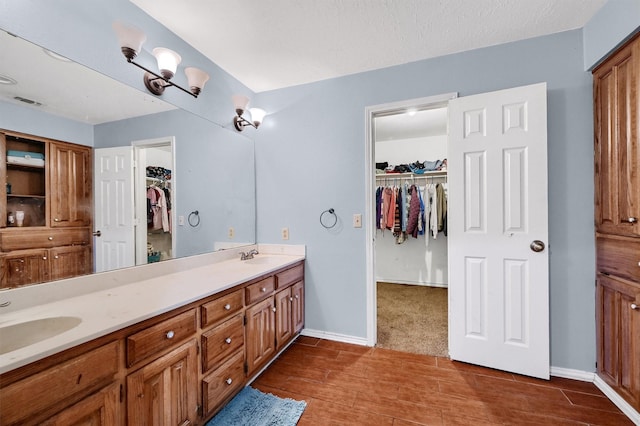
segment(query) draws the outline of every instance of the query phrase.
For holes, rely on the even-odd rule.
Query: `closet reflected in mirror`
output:
[[[375,185],[375,272],[377,287],[377,346],[401,351],[439,356],[448,356],[448,294],[447,193],[447,105],[429,105],[414,109],[388,111],[374,116],[375,135],[374,146],[376,168]]]

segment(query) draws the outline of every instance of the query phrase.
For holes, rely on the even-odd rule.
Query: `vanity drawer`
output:
[[[20,424],[28,422],[40,413],[57,405],[61,409],[76,402],[92,392],[103,387],[112,382],[118,369],[119,340],[108,344],[5,387],[0,390],[0,425]]]
[[[232,353],[243,347],[244,343],[244,330],[243,315],[238,315],[210,330],[202,335],[202,355],[203,373],[218,366],[219,363]]]
[[[640,240],[633,238],[613,236],[598,236],[597,241],[597,268],[599,272],[602,272],[634,281],[640,281]]]
[[[243,351],[239,351],[227,361],[218,369],[214,370],[211,374],[204,377],[202,381],[203,403],[203,411],[205,416],[210,414],[213,411],[233,393],[243,386],[244,382],[244,362]]]
[[[246,304],[250,305],[257,302],[262,300],[268,297],[272,294],[275,289],[275,279],[273,276],[266,278],[259,281],[246,287]]]
[[[170,348],[195,334],[196,330],[196,310],[192,309],[188,311],[171,318],[165,320],[144,330],[129,336],[126,341],[127,365],[129,367],[140,361],[164,350]]]
[[[4,252],[16,250],[35,248],[46,248],[70,245],[88,245],[92,241],[89,228],[50,229],[36,230],[23,228],[19,230],[15,229],[6,230],[0,233],[0,250]]]
[[[201,306],[201,327],[205,328],[223,319],[240,311],[243,307],[243,289],[237,290],[210,302],[206,303]]]
[[[302,263],[298,265],[281,272],[277,273],[276,276],[277,290],[288,286],[296,282],[301,281],[304,277],[304,267]]]

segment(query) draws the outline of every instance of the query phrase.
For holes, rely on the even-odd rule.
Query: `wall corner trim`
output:
[[[304,336],[317,338],[359,345],[364,346],[373,346],[369,345],[367,339],[359,337],[329,332],[304,328],[300,334]]]
[[[636,425],[640,425],[640,413],[637,411],[628,403],[605,382],[595,373],[593,382],[605,395],[610,400]]]

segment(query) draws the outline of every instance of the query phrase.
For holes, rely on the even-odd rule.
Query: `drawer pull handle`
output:
[[[629,223],[633,223],[632,224],[637,222],[637,218],[633,217],[630,217],[625,220]]]
[[[264,287],[262,287],[261,290],[261,292],[266,292],[266,288]]]
[[[233,381],[231,378],[228,378],[224,381],[228,384],[226,385],[231,385]]]
[[[175,335],[174,331],[170,330],[172,331],[167,332],[166,334],[166,338],[168,339],[172,339]]]
[[[638,304],[633,303],[630,305],[631,309],[635,310],[639,310],[640,308],[640,306],[636,305]]]
[[[229,336],[228,338],[225,339],[225,343],[230,344],[231,344],[232,340]]]
[[[224,307],[225,310],[229,310],[231,309],[231,305],[230,304],[226,304]]]
[[[53,241],[54,238],[51,236],[49,236],[48,239],[49,241]]]

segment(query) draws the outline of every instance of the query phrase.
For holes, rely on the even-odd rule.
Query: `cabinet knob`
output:
[[[276,311],[276,307],[273,307],[272,310],[275,314]]]
[[[59,257],[60,256],[56,255],[55,254],[54,259],[58,259]]]
[[[266,292],[266,288],[264,286],[262,289],[261,287],[261,292]]]
[[[43,256],[43,260],[47,260],[47,257],[45,256]]]
[[[58,218],[54,218],[54,222],[58,222],[61,220]]]
[[[166,333],[166,338],[168,339],[172,339],[175,335],[174,331],[170,331]]]
[[[49,236],[48,239],[49,241],[53,241],[54,238],[51,236]]]
[[[633,303],[630,305],[631,309],[635,310],[639,310],[640,308],[640,306],[636,305],[638,304]]]
[[[230,304],[226,304],[224,307],[225,310],[229,310],[231,309],[231,305]]]
[[[229,336],[228,338],[225,339],[225,343],[230,344],[231,344],[232,340]]]
[[[293,297],[290,297],[289,300],[292,301],[293,301]]]
[[[299,295],[296,294],[294,297],[295,299],[299,299]]]
[[[228,384],[226,385],[231,385],[233,381],[231,378],[228,378],[224,381]]]
[[[629,223],[635,223],[637,222],[637,218],[633,217],[630,217],[625,220]]]

